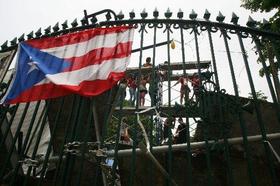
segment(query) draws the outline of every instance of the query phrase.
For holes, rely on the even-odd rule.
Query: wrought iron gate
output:
[[[276,47],[280,45],[280,34],[264,29],[267,22],[263,22],[261,30],[257,21],[249,17],[246,27],[238,25],[238,17],[233,13],[230,24],[224,22],[225,17],[219,12],[215,22],[210,21],[210,13],[206,10],[203,19],[199,19],[193,10],[189,15],[189,19],[184,19],[184,12],[179,11],[175,17],[169,9],[161,19],[157,10],[152,13],[152,19],[144,10],[137,19],[134,12],[129,12],[129,18],[125,19],[121,11],[118,15],[111,10],[104,10],[88,15],[86,11],[80,25],[76,18],[69,28],[67,22],[46,28],[43,35],[41,30],[27,34],[27,39],[55,36],[97,27],[112,27],[118,25],[130,25],[140,32],[134,42],[140,47],[132,51],[138,54],[138,67],[127,69],[127,76],[136,76],[138,91],[143,77],[149,76],[149,85],[150,103],[140,104],[140,90],[136,94],[136,103],[125,100],[126,83],[120,82],[118,86],[100,96],[89,98],[73,95],[60,98],[15,105],[1,105],[0,160],[0,176],[2,185],[116,185],[221,185],[279,185],[280,105],[279,79],[280,55]],[[1,47],[0,56],[1,97],[6,93],[13,75],[9,67],[16,52],[17,43],[25,40],[25,34],[10,42],[10,47],[6,41]],[[248,61],[248,46],[254,47],[256,53],[266,80],[264,85],[270,94],[268,101],[260,100],[256,88],[259,82],[254,81],[256,72],[250,68],[256,64],[256,60]],[[247,82],[252,97],[248,99],[240,96],[240,88],[236,71],[240,61],[234,61],[233,54],[230,45],[233,38],[236,38],[236,42],[247,79],[240,82]],[[193,85],[193,90],[183,92],[181,104],[177,103],[175,82],[184,77]],[[178,128],[177,118],[183,118],[185,138],[181,144],[174,139],[174,125]],[[152,66],[143,67],[145,50],[151,50]],[[175,57],[182,62],[172,62],[172,48],[175,41],[181,48]],[[274,62],[267,65],[265,49],[269,50]],[[216,56],[222,46],[224,55],[223,61]],[[207,51],[201,43],[201,35],[208,39],[202,40],[209,46]],[[121,136],[119,130],[127,130],[130,136]],[[191,43],[194,47],[191,54],[186,52]],[[194,61],[185,60],[191,55],[195,56]],[[97,21],[102,15],[106,15],[104,21]],[[201,60],[207,52],[209,59]],[[190,35],[192,40],[185,43]],[[224,74],[225,67],[229,72]],[[248,45],[248,40],[253,42]],[[198,83],[194,83],[195,77]]]

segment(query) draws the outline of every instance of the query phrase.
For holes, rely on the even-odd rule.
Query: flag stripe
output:
[[[46,75],[46,78],[51,82],[58,85],[67,85],[74,86],[79,85],[80,82],[85,81],[98,80],[96,79],[103,80],[107,80],[111,72],[117,72],[117,73],[126,71],[125,70],[129,60],[129,56],[128,58],[124,58],[109,60],[106,62],[100,64],[92,65],[74,71],[58,73],[56,74],[50,74]],[[41,82],[36,85],[41,84],[47,82],[45,81]]]
[[[44,84],[32,87],[24,92],[18,97],[17,98],[10,101],[9,103],[12,104],[20,102],[27,102],[34,101],[38,100],[38,94],[40,97],[40,99],[45,99],[68,95],[74,92],[84,96],[93,96],[98,95],[110,89],[117,84],[118,80],[122,77],[124,76],[124,72],[120,73],[111,73],[110,78],[106,80],[85,81],[79,84],[81,85],[77,86],[71,86],[67,85],[63,86],[59,85],[56,85],[52,83]]]
[[[97,28],[83,31],[76,33],[72,33],[61,36],[55,37],[35,39],[27,41],[26,42],[33,47],[40,49],[45,49],[50,48],[61,47],[65,45],[70,45],[87,41],[94,37],[99,36],[107,35],[115,33],[120,33],[128,31],[126,30],[131,30],[131,27],[127,26],[122,26],[124,27],[101,28]]]
[[[71,66],[63,70],[66,71],[71,71],[79,69],[89,65],[99,64],[104,63],[110,61],[110,59],[119,58],[125,58],[129,56],[130,56],[132,47],[132,42],[128,42],[126,43],[120,43],[115,46],[117,47],[111,48],[101,48],[94,50],[91,51],[85,55],[80,57],[75,57],[67,59],[64,60],[67,61],[71,62]]]
[[[73,44],[70,44],[58,47],[43,49],[40,51],[46,52],[59,58],[64,58],[79,57],[84,55],[88,53],[89,51],[100,48],[111,48],[116,46],[116,44],[121,43],[131,42],[133,38],[133,34],[128,30],[128,31],[121,33],[114,33],[103,35],[97,36],[87,41],[77,43]]]

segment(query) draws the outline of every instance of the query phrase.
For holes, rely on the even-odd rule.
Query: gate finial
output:
[[[124,18],[124,15],[121,9],[119,13],[117,16],[118,19],[121,20]]]
[[[263,24],[265,25],[270,24],[264,17],[263,20]]]
[[[16,37],[11,41],[10,42],[11,46],[13,46],[17,44],[17,37]]]
[[[219,10],[219,13],[217,17],[216,18],[217,21],[219,22],[223,22],[225,18],[224,14],[223,16],[222,14]]]
[[[1,46],[2,50],[6,49],[8,46],[8,40],[4,42]]]
[[[87,21],[86,17],[84,17],[80,20],[82,25],[83,26],[87,25],[88,22]]]
[[[93,25],[98,21],[96,17],[97,16],[92,16],[92,18],[90,20]]]
[[[52,27],[53,31],[55,32],[59,31],[60,27],[59,29],[59,22],[58,22],[55,24],[56,25]]]
[[[135,17],[135,13],[133,8],[129,14],[130,19],[133,19]]]
[[[27,33],[27,39],[32,39],[34,34],[32,30],[28,35]]]
[[[21,42],[25,40],[24,36],[26,35],[24,34],[22,34],[18,39],[19,42]]]
[[[37,38],[41,36],[42,35],[41,30],[41,28],[40,28],[35,32],[36,38]]]
[[[154,9],[153,14],[154,18],[158,18],[159,14],[158,10],[157,9],[156,7],[155,10]]]
[[[203,17],[205,20],[209,20],[210,16],[211,15],[207,9],[206,9]]]
[[[196,19],[197,17],[197,13],[194,13],[196,12],[192,9],[191,13],[189,14],[189,18],[192,19]]]
[[[248,20],[246,24],[248,27],[255,27],[257,22],[254,20],[253,19],[250,15],[248,18]]]
[[[47,27],[45,30],[44,28],[45,34],[46,35],[48,35],[51,31],[51,26]]]
[[[66,19],[65,21],[62,25],[62,28],[63,30],[68,28],[68,24]]]
[[[231,21],[233,24],[237,24],[239,19],[239,18],[233,11]]]
[[[181,8],[180,8],[177,14],[177,16],[180,20],[181,19],[183,18],[183,14],[184,14]]]
[[[168,8],[166,12],[164,14],[167,19],[169,19],[172,15],[172,11],[171,13],[170,8]]]
[[[78,26],[77,17],[76,20],[75,18],[71,24],[73,28],[77,27]]]
[[[140,16],[143,18],[141,19],[145,19],[148,15],[145,9],[145,7],[142,12],[141,11]]]

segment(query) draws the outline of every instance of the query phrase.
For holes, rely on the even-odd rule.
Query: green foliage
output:
[[[267,101],[267,98],[269,97],[265,96],[265,94],[260,90],[256,92],[257,99],[265,101]],[[248,98],[251,99],[253,99],[252,93],[249,93],[249,94]]]
[[[269,24],[264,25],[260,24],[261,28],[266,29],[268,29],[275,32],[280,32],[280,1],[278,0],[241,0],[242,4],[241,3],[241,7],[245,7],[244,8],[252,11],[253,12],[262,11],[260,12],[266,11],[264,12],[269,12],[273,10],[277,11],[276,12],[269,20]]]
[[[242,4],[241,6],[247,9],[249,9],[255,12],[258,11],[263,11],[268,12],[274,9],[278,9],[279,11],[280,5],[280,1],[278,0],[242,0]]]
[[[263,77],[265,75],[265,71],[262,67],[259,71],[259,76]],[[268,73],[271,74],[272,72],[272,68],[270,65],[266,68],[268,68]],[[280,69],[279,65],[277,65],[279,64],[275,62],[275,64],[274,62],[275,67]]]
[[[280,91],[280,86],[278,74],[280,67],[279,63],[280,63],[279,59],[280,53],[280,41],[275,38],[271,38],[261,37],[260,40],[260,48],[261,52],[263,55],[264,59],[258,58],[258,62],[264,60],[265,64],[268,60],[269,65],[267,65],[267,72],[272,75],[272,77],[274,84],[276,92],[279,97]],[[252,11],[253,12],[259,11],[263,12],[263,11],[267,12],[272,11],[272,10],[276,12],[269,20],[269,22],[259,23],[258,24],[260,29],[276,32],[280,33],[280,0],[241,0],[242,4],[241,6]],[[261,68],[259,71],[259,75],[262,77],[265,73],[265,69]]]

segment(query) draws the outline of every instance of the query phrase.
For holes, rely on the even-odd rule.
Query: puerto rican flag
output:
[[[134,30],[132,27],[124,26],[119,27],[105,28],[97,28],[69,34],[57,37],[51,37],[47,38],[30,40],[19,44],[16,69],[12,82],[6,94],[1,100],[1,104],[11,104],[23,102],[27,102],[57,97],[75,93],[85,96],[94,96],[100,94],[116,85],[119,80],[123,77],[130,60]]]

